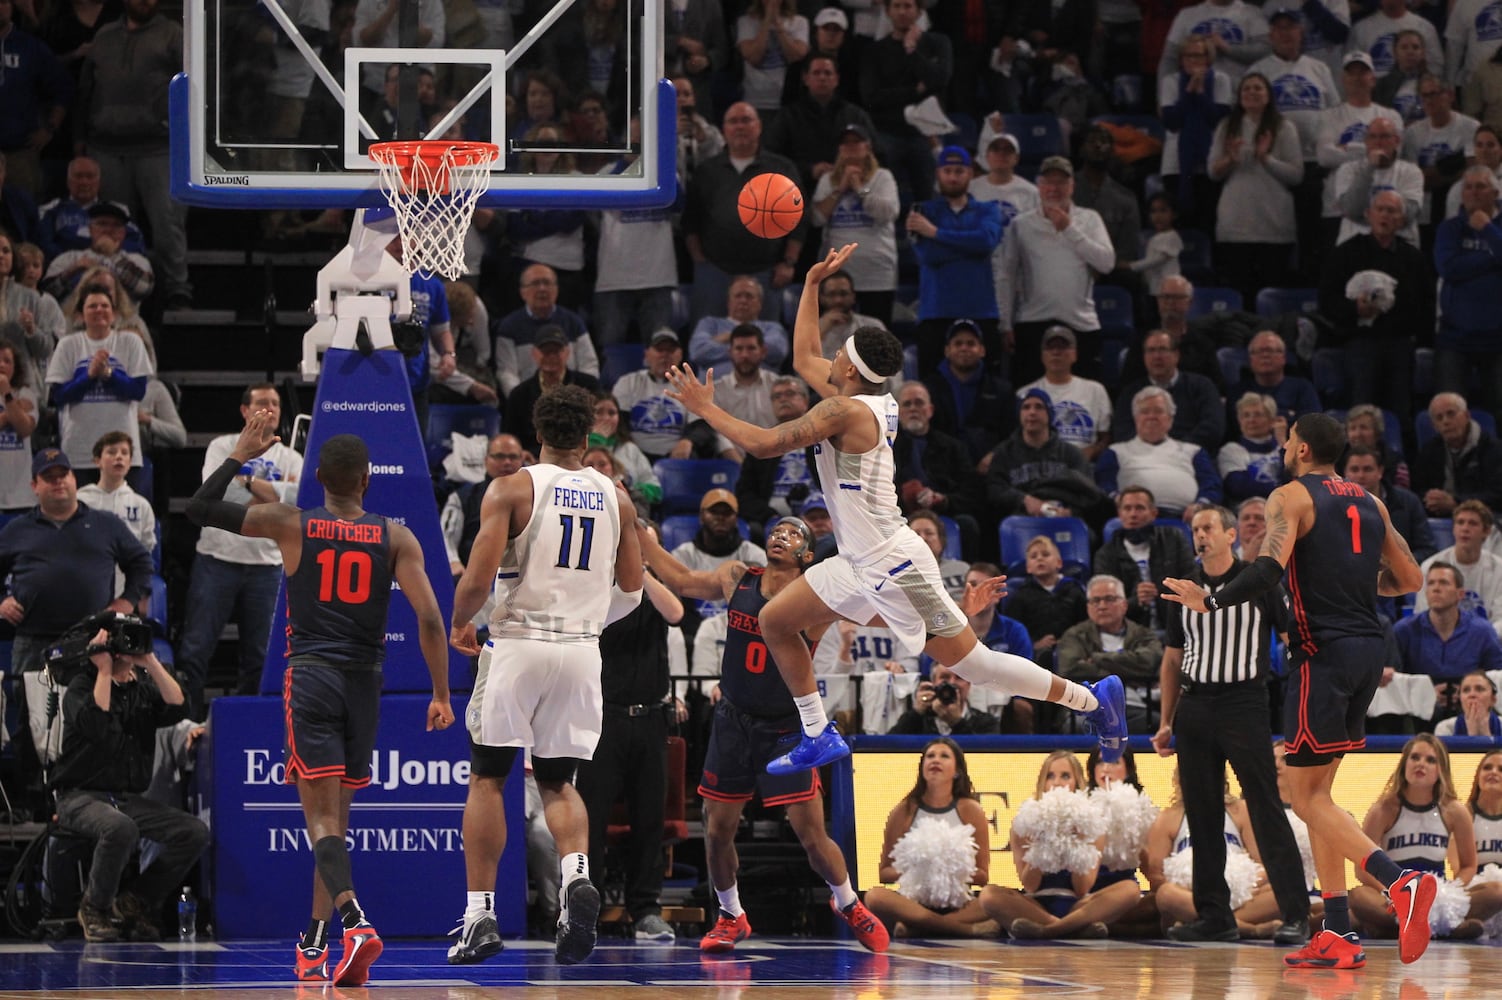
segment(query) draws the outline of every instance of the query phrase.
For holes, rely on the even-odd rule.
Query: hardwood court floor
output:
[[[111,945],[0,943],[0,999],[147,1000],[201,996],[224,1000],[367,1000],[384,997],[418,1000],[603,1000],[664,996],[677,1000],[819,1000],[961,1000],[972,997],[1011,1000],[1096,996],[1117,1000],[1184,1000],[1206,998],[1317,1000],[1433,1000],[1495,996],[1502,990],[1502,946],[1436,943],[1417,964],[1402,966],[1390,941],[1368,944],[1368,966],[1354,971],[1284,970],[1281,950],[1265,944],[1190,945],[1126,942],[1038,943],[901,941],[886,956],[871,955],[852,943],[755,937],[727,956],[700,956],[696,940],[667,945],[605,940],[586,964],[563,969],[554,964],[550,944],[509,941],[505,953],[479,966],[451,967],[443,962],[447,941],[389,941],[368,987],[351,989],[288,982],[292,952],[290,942]]]

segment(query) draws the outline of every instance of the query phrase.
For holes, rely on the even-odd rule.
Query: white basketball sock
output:
[[[467,891],[467,904],[465,914],[466,921],[484,914],[493,912],[493,902],[494,894],[487,891]]]
[[[837,908],[842,911],[852,904],[859,901],[858,896],[852,887],[850,879],[847,877],[841,884],[828,883],[834,898]]]
[[[728,889],[723,890],[717,889],[715,890],[719,906],[721,910],[733,917],[740,917],[744,912],[738,894],[738,884],[733,883]]]
[[[958,674],[973,683],[979,683],[1006,693],[1044,701],[1051,700],[1050,693],[1056,675],[1025,658],[1013,654],[994,651],[978,643],[968,654],[950,666]],[[1079,711],[1089,711],[1097,708],[1098,702],[1087,688],[1061,677],[1064,682],[1064,691],[1059,701],[1067,707]]]
[[[820,695],[817,690],[805,696],[795,696],[793,700],[798,710],[804,734],[809,737],[816,737],[822,733],[828,725],[828,721]]]
[[[560,858],[561,885],[565,889],[576,879],[581,877],[588,878],[589,874],[588,856],[583,853],[571,853]]]

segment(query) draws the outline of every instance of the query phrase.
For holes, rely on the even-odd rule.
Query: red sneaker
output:
[[[1401,961],[1405,964],[1413,963],[1425,953],[1431,937],[1429,914],[1437,893],[1437,878],[1432,874],[1408,869],[1388,890],[1388,897],[1393,907],[1398,929],[1399,950]]]
[[[1309,943],[1302,948],[1284,957],[1285,965],[1298,968],[1318,968],[1351,969],[1364,967],[1366,957],[1356,934],[1342,935],[1329,930],[1321,930]]]
[[[298,982],[328,982],[327,959],[327,948],[304,948],[299,944],[296,953],[295,975]]]
[[[366,922],[355,927],[346,929],[343,936],[344,952],[332,978],[336,986],[363,986],[368,978],[368,970],[382,952],[383,944],[376,930]]]
[[[720,909],[718,920],[712,929],[701,939],[700,946],[702,952],[718,953],[731,951],[739,941],[746,939],[751,935],[752,929],[745,912],[737,916],[732,916]]]
[[[889,945],[889,934],[884,925],[858,900],[842,910],[832,897],[830,901],[831,908],[851,928],[859,942],[870,951],[878,953],[886,952]]]

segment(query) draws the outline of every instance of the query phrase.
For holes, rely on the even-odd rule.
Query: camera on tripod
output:
[[[152,650],[152,634],[150,625],[137,616],[113,611],[103,611],[87,617],[67,630],[46,653],[46,668],[56,685],[64,688],[79,671],[93,668],[90,657],[100,652],[122,655],[144,655]],[[96,644],[94,639],[102,629],[106,634],[104,641]]]

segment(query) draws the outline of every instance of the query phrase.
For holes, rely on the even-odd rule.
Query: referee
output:
[[[1161,668],[1162,726],[1151,740],[1160,757],[1179,753],[1179,780],[1193,851],[1192,889],[1198,920],[1168,929],[1169,938],[1181,941],[1233,941],[1239,936],[1225,876],[1224,802],[1225,768],[1229,761],[1240,783],[1261,858],[1284,919],[1274,938],[1278,944],[1301,945],[1309,939],[1309,899],[1300,854],[1279,797],[1272,746],[1267,687],[1271,630],[1287,631],[1287,614],[1281,585],[1253,601],[1200,615],[1182,608],[1168,622]],[[1192,522],[1194,546],[1201,562],[1191,577],[1215,594],[1248,565],[1233,555],[1237,517],[1224,507],[1209,506],[1196,513]]]

